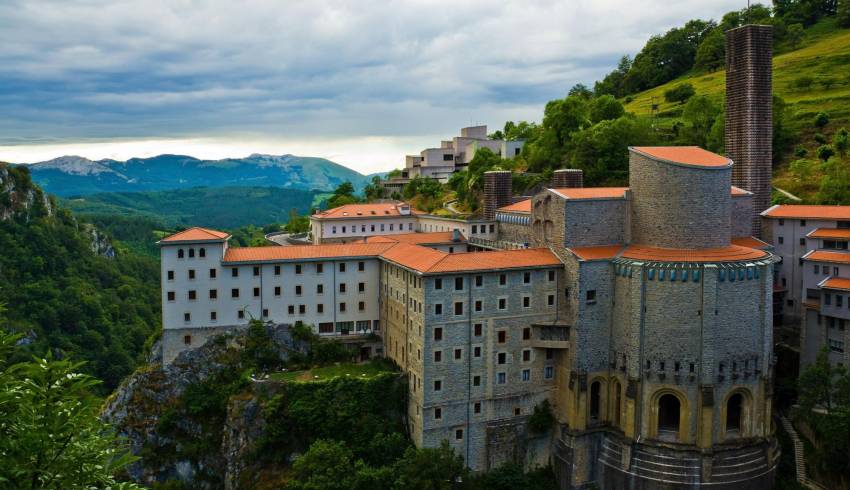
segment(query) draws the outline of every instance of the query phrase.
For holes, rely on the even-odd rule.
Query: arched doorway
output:
[[[658,436],[661,438],[677,440],[680,428],[680,417],[681,405],[679,399],[675,396],[669,393],[661,396],[658,403]]]
[[[742,423],[743,403],[744,401],[741,393],[735,393],[727,400],[726,415],[726,429],[727,435],[738,435],[741,433]]]
[[[600,418],[599,416],[600,412],[600,393],[601,385],[599,381],[591,383],[590,398],[590,422],[598,422]]]

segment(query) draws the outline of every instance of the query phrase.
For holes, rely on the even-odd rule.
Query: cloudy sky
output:
[[[416,153],[474,122],[500,127],[506,119],[540,120],[545,101],[563,96],[574,83],[590,84],[612,69],[620,56],[637,52],[648,37],[695,17],[718,19],[724,12],[744,6],[740,0],[631,0],[369,1],[273,0],[206,1],[2,0],[0,8],[0,161],[35,162],[70,153],[96,159],[176,153],[212,158],[244,156],[254,152],[327,157],[365,173],[400,167],[405,153]]]

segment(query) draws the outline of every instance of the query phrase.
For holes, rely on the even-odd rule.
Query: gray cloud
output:
[[[716,18],[741,4],[732,0],[556,1],[404,1],[382,2],[326,1],[165,1],[27,0],[0,3],[0,105],[0,146],[63,140],[208,136],[220,134],[286,135],[290,138],[320,134],[327,137],[448,135],[472,120],[500,125],[505,119],[539,118],[544,101],[561,96],[576,82],[591,83],[611,69],[621,55],[637,51],[648,37],[695,17]]]

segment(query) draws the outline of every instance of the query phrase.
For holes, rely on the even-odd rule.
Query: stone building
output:
[[[631,148],[629,188],[546,188],[529,199],[496,208],[495,239],[471,241],[457,230],[370,236],[352,243],[291,247],[227,248],[227,234],[196,228],[161,239],[163,262],[163,314],[165,361],[219,332],[244,326],[249,316],[281,324],[303,321],[329,337],[377,333],[382,341],[362,354],[390,356],[409,377],[409,430],[417,446],[434,447],[446,439],[474,470],[490,470],[510,461],[530,465],[553,463],[563,488],[580,488],[595,484],[603,488],[691,488],[707,485],[729,488],[772,487],[777,454],[771,426],[773,256],[768,245],[749,236],[752,194],[731,186],[732,161],[698,148]],[[529,428],[529,416],[547,400],[558,425],[539,434]],[[232,291],[208,300],[205,290]],[[511,202],[510,196],[498,195],[495,203]],[[521,248],[501,249],[522,239]]]

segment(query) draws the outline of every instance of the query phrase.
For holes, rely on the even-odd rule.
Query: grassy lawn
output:
[[[343,377],[370,378],[383,373],[393,372],[389,365],[385,363],[372,361],[365,363],[339,363],[334,365],[319,367],[308,370],[283,372],[271,374],[269,378],[281,381],[300,381],[304,382],[328,380],[337,377]]]

